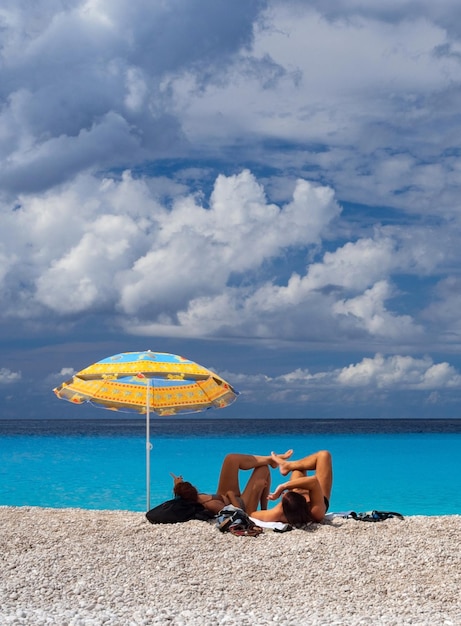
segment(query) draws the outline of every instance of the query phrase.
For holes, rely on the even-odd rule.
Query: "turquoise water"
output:
[[[461,433],[288,433],[255,434],[233,433],[208,434],[202,433],[192,436],[154,434],[152,438],[151,467],[151,506],[171,497],[171,471],[196,484],[201,491],[211,492],[215,490],[222,459],[226,452],[266,453],[294,448],[296,455],[301,456],[317,449],[328,449],[332,452],[334,465],[334,482],[330,511],[394,510],[407,515],[461,514],[461,472],[459,460]],[[91,509],[118,509],[141,511],[146,510],[145,438],[143,434],[101,435],[79,433],[75,434],[36,434],[32,436],[24,434],[0,434],[0,505],[56,507],[75,507]],[[272,470],[273,485],[282,480],[277,471]]]

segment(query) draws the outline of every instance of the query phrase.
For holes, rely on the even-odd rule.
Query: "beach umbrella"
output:
[[[239,394],[231,385],[215,373],[188,359],[173,354],[148,351],[141,352],[130,352],[118,354],[103,359],[78,372],[53,390],[57,397],[76,404],[90,403],[96,406],[111,410],[146,414],[146,490],[147,510],[150,510],[150,452],[152,448],[150,441],[150,414],[154,413],[160,416],[167,416],[199,412],[214,408],[224,408],[233,402]]]

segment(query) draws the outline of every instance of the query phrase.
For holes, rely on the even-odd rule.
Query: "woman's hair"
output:
[[[196,488],[189,482],[185,481],[181,481],[174,485],[174,489],[173,490],[175,495],[187,500],[198,501],[198,492]]]
[[[293,491],[288,491],[283,495],[282,504],[283,512],[289,524],[295,527],[300,527],[308,522],[312,521],[309,504],[301,494]]]

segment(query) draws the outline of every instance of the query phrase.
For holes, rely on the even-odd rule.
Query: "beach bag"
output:
[[[373,510],[374,511],[363,513],[357,513],[353,511],[349,513],[348,517],[352,518],[358,521],[372,522],[376,522],[381,521],[392,518],[397,518],[402,520],[405,518],[400,513],[394,512],[381,511]]]
[[[153,508],[146,513],[146,517],[149,522],[153,524],[164,524],[185,522],[193,519],[205,521],[212,519],[214,515],[205,509],[203,505],[197,502],[178,497],[167,501]]]
[[[255,524],[250,518],[246,512],[239,508],[232,505],[227,505],[217,514],[215,524],[221,532],[229,532],[237,536],[257,536],[263,532],[263,529]]]

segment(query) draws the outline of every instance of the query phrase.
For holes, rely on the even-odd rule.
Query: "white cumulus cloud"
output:
[[[20,381],[22,377],[22,375],[20,371],[15,372],[7,368],[0,368],[0,384],[4,384],[6,385],[16,383]]]
[[[429,357],[419,358],[398,355],[386,357],[377,353],[373,358],[364,358],[361,362],[349,366],[341,370],[337,376],[338,383],[347,386],[371,386],[380,388],[443,389],[441,388],[461,387],[461,376],[454,367],[445,362],[436,364]]]

